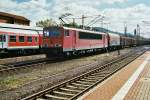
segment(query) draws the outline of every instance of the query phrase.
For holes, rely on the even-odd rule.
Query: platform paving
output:
[[[113,75],[113,76],[109,78],[92,89],[88,92],[86,93],[77,100],[81,100],[118,100],[150,100],[150,51],[148,51],[142,55],[135,60],[131,63],[129,64],[121,70]],[[144,66],[142,70],[141,66]],[[137,71],[141,69],[141,71],[139,72]],[[133,79],[134,77],[134,81],[132,81]]]
[[[138,78],[134,83],[133,85],[125,97],[124,100],[150,100],[150,59],[148,63],[149,64],[147,64],[142,72]]]

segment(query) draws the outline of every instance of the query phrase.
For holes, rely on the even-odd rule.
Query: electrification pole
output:
[[[82,16],[82,27],[84,30],[84,19],[86,18],[83,14]]]
[[[141,25],[137,24],[137,42],[139,46],[140,44],[140,26]]]
[[[127,24],[125,20],[124,25],[124,33],[126,37],[127,35]]]

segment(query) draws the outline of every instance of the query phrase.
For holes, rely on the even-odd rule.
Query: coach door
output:
[[[0,48],[7,48],[7,43],[8,39],[7,41],[7,35],[3,34],[0,34]]]

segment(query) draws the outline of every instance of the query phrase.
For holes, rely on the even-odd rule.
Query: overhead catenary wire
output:
[[[103,28],[103,23],[104,17],[100,17],[102,18],[98,18],[89,25],[87,26],[91,26],[97,23],[97,22],[101,22]]]
[[[75,21],[75,19],[82,19],[82,22],[84,22],[84,19],[87,18],[94,18],[92,17],[96,16],[94,19],[89,22],[86,26],[91,26],[96,23],[100,20],[101,20],[103,16],[100,14],[96,15],[89,15],[91,16],[82,15],[82,17],[70,17],[70,14],[69,16],[61,17],[60,21],[61,20],[63,20],[63,24],[65,21],[63,19],[67,20],[69,23],[69,19],[73,19],[71,20]],[[71,15],[72,15],[72,14],[71,13]],[[101,18],[101,16],[102,16],[102,17]]]
[[[98,20],[101,15],[99,15],[96,17],[87,24],[87,26],[90,26]]]

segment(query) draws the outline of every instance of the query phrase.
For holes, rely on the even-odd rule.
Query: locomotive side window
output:
[[[27,42],[32,42],[32,37],[27,37]]]
[[[24,36],[19,36],[19,42],[24,42]]]
[[[65,36],[69,36],[69,30],[65,30],[64,34]]]
[[[9,36],[9,41],[12,42],[16,42],[16,36]]]
[[[97,34],[84,32],[79,32],[79,39],[88,39],[101,40],[102,39],[102,35],[101,34]]]

